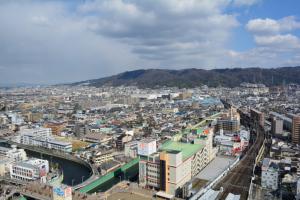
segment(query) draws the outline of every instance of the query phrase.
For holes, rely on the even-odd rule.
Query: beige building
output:
[[[231,132],[236,132],[240,131],[240,115],[235,108],[231,107],[231,109],[227,112],[223,113],[219,119],[217,120],[216,131],[218,131],[222,130],[226,133],[227,132],[233,133]]]
[[[99,165],[106,162],[110,161],[114,159],[113,155],[113,151],[109,151],[105,152],[100,152],[96,153],[93,157],[93,160],[95,164]]]
[[[184,184],[201,171],[215,156],[212,146],[212,139],[213,133],[212,129],[203,131],[198,137],[194,139],[193,143],[178,141],[178,137],[176,140],[170,140],[166,142],[160,147],[159,151],[148,156],[140,156],[141,159],[139,163],[139,184],[143,187],[155,189],[167,194],[177,196],[180,194]]]
[[[300,116],[298,115],[294,115],[292,121],[292,142],[295,144],[300,144]]]

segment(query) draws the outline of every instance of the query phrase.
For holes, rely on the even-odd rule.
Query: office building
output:
[[[276,135],[280,134],[280,136],[283,132],[283,120],[279,118],[273,117],[271,123],[271,130],[272,134]]]
[[[300,116],[298,115],[294,115],[292,121],[292,140],[293,144],[300,144]]]
[[[255,109],[251,109],[250,112],[250,116],[254,124],[259,125],[263,127],[264,127],[265,119],[264,113],[259,111]]]
[[[283,120],[283,129],[288,131],[292,131],[292,119],[288,117],[278,113],[275,112],[271,112],[269,113],[271,118],[274,117],[275,117],[279,119]]]
[[[156,189],[165,194],[177,196],[180,194],[184,184],[201,171],[214,157],[212,145],[212,130],[208,131],[205,131],[191,143],[187,142],[178,141],[174,138],[164,143],[157,152],[152,153],[152,151],[147,150],[149,146],[143,150],[138,153],[140,157],[139,168],[139,184],[143,187]]]

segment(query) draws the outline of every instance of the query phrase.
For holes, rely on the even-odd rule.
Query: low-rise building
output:
[[[12,159],[13,162],[24,161],[22,160],[27,160],[27,156],[25,151],[23,150],[25,149],[17,149],[15,145],[13,145],[12,148],[2,147],[0,147],[0,155],[5,156],[8,158]]]
[[[136,141],[131,141],[133,142],[129,142],[124,145],[124,153],[126,157],[136,158],[137,157],[138,147],[138,142]]]
[[[99,165],[106,162],[110,161],[114,159],[113,155],[113,151],[107,151],[105,152],[98,152],[93,155],[93,162],[98,165]]]
[[[14,163],[10,168],[10,177],[13,179],[23,181],[28,181],[41,180],[41,182],[45,183],[46,181],[46,177],[49,171],[49,161],[45,160],[33,158],[28,160]]]
[[[261,185],[262,187],[267,189],[276,190],[278,187],[279,172],[279,168],[277,164],[270,159],[269,158],[265,158],[263,161],[262,168]]]
[[[52,137],[52,133],[50,128],[37,128],[33,129],[26,129],[21,131],[20,134],[20,143],[27,145],[29,145],[41,147],[67,152],[72,152],[72,143],[59,141],[55,139]]]

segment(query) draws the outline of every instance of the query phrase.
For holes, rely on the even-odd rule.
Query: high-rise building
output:
[[[265,118],[264,113],[261,112],[255,109],[251,109],[250,112],[251,119],[252,119],[254,123],[263,127],[265,122]]]
[[[292,121],[292,142],[295,144],[300,144],[300,116],[298,115],[294,115]]]
[[[273,117],[271,123],[271,128],[272,134],[279,135],[277,134],[282,134],[283,132],[283,120],[279,118]]]

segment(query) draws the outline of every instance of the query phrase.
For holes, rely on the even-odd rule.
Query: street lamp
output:
[[[82,182],[83,184],[83,180],[85,176],[82,176]]]
[[[74,184],[74,179],[72,179],[72,188]]]

